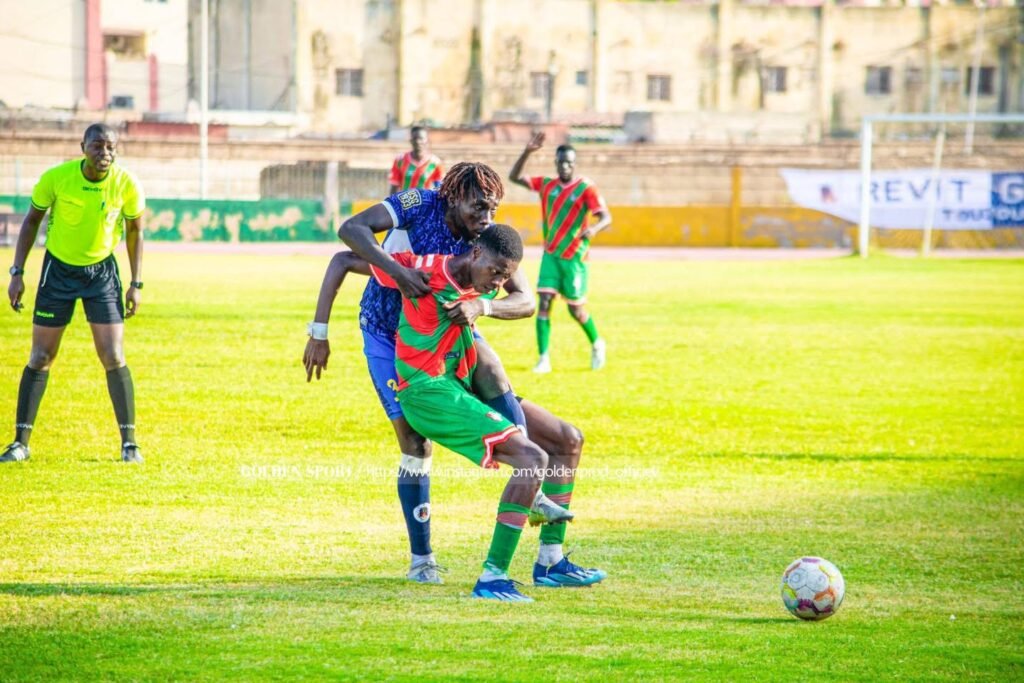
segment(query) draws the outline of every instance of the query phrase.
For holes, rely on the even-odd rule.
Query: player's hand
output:
[[[481,299],[476,299],[469,301],[453,301],[444,303],[442,307],[446,308],[448,320],[457,325],[472,325],[475,321],[483,312],[483,305]]]
[[[538,132],[532,136],[531,140],[526,144],[525,151],[528,153],[532,153],[540,150],[543,146],[546,136],[544,132]]]
[[[592,240],[596,233],[590,228],[588,228],[581,233],[581,239],[588,241],[588,242]]]
[[[21,302],[24,291],[24,284],[23,277],[19,275],[11,278],[8,290],[9,299],[12,309],[16,312],[20,312],[24,305]]]
[[[329,341],[310,338],[307,342],[303,358],[303,362],[307,373],[307,382],[311,382],[314,372],[319,381],[322,371],[326,370],[330,351]]]
[[[430,278],[429,274],[423,271],[415,269],[402,267],[400,272],[394,279],[402,295],[408,298],[413,299],[422,297],[432,293],[428,283]]]
[[[125,315],[126,320],[136,314],[141,303],[141,293],[136,287],[129,287],[126,296],[125,306],[126,310]]]

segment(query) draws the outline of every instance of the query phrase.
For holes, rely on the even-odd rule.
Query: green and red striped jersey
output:
[[[584,256],[589,244],[581,235],[587,226],[589,213],[605,209],[605,202],[588,179],[579,177],[564,185],[558,178],[542,177],[528,177],[528,183],[530,188],[540,194],[543,223],[543,234],[546,252],[563,259]]]
[[[418,165],[414,159],[411,151],[395,157],[389,176],[389,183],[398,187],[398,192],[410,189],[435,189],[439,188],[444,172],[440,159],[434,155],[429,155]]]
[[[471,327],[453,324],[448,318],[443,303],[474,299],[482,296],[473,288],[464,289],[459,286],[449,271],[450,255],[416,255],[411,252],[403,252],[390,255],[400,265],[421,270],[429,274],[429,285],[433,294],[416,299],[402,298],[402,307],[396,335],[396,369],[399,380],[398,391],[410,384],[445,375],[455,378],[469,388],[477,362],[477,356]],[[397,288],[395,281],[376,266],[370,265],[371,272],[376,281],[384,287]]]

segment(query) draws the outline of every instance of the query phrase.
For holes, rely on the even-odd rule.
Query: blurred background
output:
[[[83,131],[92,121],[112,122],[121,132],[121,163],[139,176],[151,201],[146,226],[148,238],[193,241],[334,240],[337,222],[387,194],[390,163],[409,148],[409,126],[427,125],[432,149],[447,167],[460,160],[486,161],[505,177],[533,131],[544,130],[549,142],[527,165],[529,174],[553,174],[553,147],[568,141],[578,148],[577,172],[594,180],[616,219],[601,245],[856,247],[857,172],[862,160],[862,123],[867,116],[916,113],[1020,114],[1024,109],[1024,10],[1017,2],[774,0],[0,0],[0,239],[11,243],[35,182],[47,167],[76,156]],[[875,203],[917,207],[903,223],[877,219],[873,238],[879,246],[919,246],[923,222],[934,221],[933,247],[1024,248],[1017,207],[1024,182],[1024,125],[1017,120],[970,123],[875,122],[870,153],[871,168],[893,174],[872,190]],[[535,195],[510,186],[499,218],[517,225],[531,242],[539,241],[540,215]],[[980,183],[981,204],[949,205],[958,186],[957,172]],[[943,224],[943,212],[988,211],[989,218]],[[818,203],[801,200],[796,182],[820,197]],[[1012,209],[999,220],[991,218],[997,204]],[[811,172],[787,181],[783,168]]]

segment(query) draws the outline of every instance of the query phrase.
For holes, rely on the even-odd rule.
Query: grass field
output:
[[[300,359],[326,257],[163,253],[147,254],[143,308],[128,325],[127,350],[137,388],[142,467],[119,464],[115,422],[81,309],[69,329],[36,425],[31,462],[0,467],[0,680],[97,679],[637,680],[641,679],[1020,680],[1024,668],[1024,262],[874,259],[792,262],[594,262],[592,310],[609,344],[609,367],[592,374],[583,336],[560,306],[553,327],[553,375],[533,376],[533,322],[484,321],[483,329],[503,358],[518,390],[581,426],[587,439],[568,542],[579,562],[609,570],[607,582],[587,591],[523,589],[538,600],[532,605],[483,604],[468,597],[488,542],[504,475],[481,474],[447,451],[437,453],[434,480],[434,549],[449,570],[444,587],[406,584],[406,540],[394,488],[396,446],[365,374],[355,321],[360,282],[346,282],[332,318],[332,359],[323,381],[307,385]],[[781,571],[802,554],[818,554],[838,564],[847,581],[846,601],[836,617],[822,623],[802,623],[785,613],[778,593]],[[13,424],[17,383],[29,349],[30,317],[0,314],[0,416]],[[527,530],[513,566],[513,577],[528,580],[537,534]],[[29,263],[31,307],[40,260],[38,252]]]

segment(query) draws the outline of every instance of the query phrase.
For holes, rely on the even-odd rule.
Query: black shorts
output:
[[[54,257],[47,251],[44,258],[36,300],[33,322],[37,325],[51,327],[64,327],[72,320],[76,301],[81,298],[87,319],[91,323],[108,324],[124,322],[124,308],[121,283],[117,263],[113,254],[98,263],[86,266],[76,266],[65,263]]]

